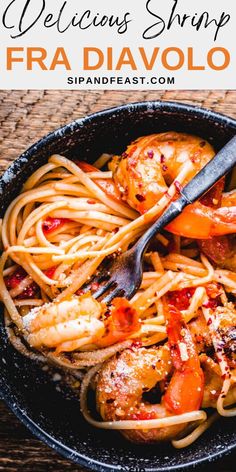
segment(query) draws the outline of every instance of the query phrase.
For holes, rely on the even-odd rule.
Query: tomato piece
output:
[[[206,240],[199,240],[198,243],[200,249],[211,261],[220,266],[223,266],[225,261],[233,257],[234,253],[234,241],[229,237],[225,235],[220,236],[216,236]]]
[[[44,234],[49,234],[62,226],[66,223],[70,221],[72,221],[66,218],[53,218],[49,216],[44,221],[42,227],[43,225],[43,230]]]
[[[49,278],[53,279],[53,277],[57,268],[57,266],[54,266],[44,271],[44,274]]]
[[[87,173],[92,172],[96,172],[99,170],[96,167],[84,161],[82,161],[76,160],[75,163],[82,171]]]
[[[99,346],[106,346],[114,343],[120,341],[124,340],[131,334],[139,330],[140,325],[139,318],[137,311],[133,308],[127,300],[123,298],[115,298],[112,302],[111,310],[110,310],[107,321],[107,335],[99,341]]]
[[[139,326],[138,315],[136,311],[125,298],[115,298],[112,303],[113,308],[112,311],[112,319],[114,332],[121,334],[129,334],[138,329]]]
[[[26,288],[24,290],[21,294],[16,297],[17,299],[22,300],[28,298],[35,298],[39,291],[39,286],[34,282]]]
[[[6,277],[5,276],[4,282],[5,280],[5,284],[8,290],[15,289],[19,284],[27,275],[26,271],[21,267],[19,265],[18,267],[14,272],[14,273]]]
[[[26,278],[28,274],[26,272],[22,267],[18,266],[18,267],[14,272],[14,273],[4,278],[5,282],[5,283],[8,290],[11,290],[17,288],[20,283]],[[17,299],[34,298],[38,292],[39,288],[39,286],[34,282],[32,282],[21,294],[16,297]]]
[[[169,304],[174,306],[179,310],[185,310],[189,308],[190,302],[193,295],[196,289],[195,287],[190,287],[192,288],[185,288],[181,290],[178,290],[169,292],[168,296],[168,300]]]

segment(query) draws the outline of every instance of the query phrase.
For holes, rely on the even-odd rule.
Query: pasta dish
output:
[[[152,443],[170,440],[175,448],[186,447],[198,438],[220,416],[228,417],[236,415],[236,269],[236,197],[234,172],[217,183],[198,201],[186,207],[183,212],[152,240],[144,257],[142,285],[131,300],[120,297],[107,304],[95,295],[99,287],[92,279],[103,267],[109,272],[109,261],[128,249],[179,195],[182,188],[215,154],[213,147],[202,138],[178,132],[171,131],[137,138],[120,156],[104,154],[92,165],[82,160],[72,160],[60,155],[53,155],[27,179],[20,193],[9,206],[1,222],[0,296],[4,307],[5,326],[9,340],[19,352],[37,362],[57,366],[70,386],[80,394],[81,411],[88,422],[98,428],[118,430],[129,440],[138,443]],[[87,401],[89,390],[93,391],[96,408],[90,408]]]

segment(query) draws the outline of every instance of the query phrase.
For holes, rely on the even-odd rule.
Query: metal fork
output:
[[[205,193],[221,178],[231,170],[236,163],[236,135],[227,143],[205,167],[186,185],[180,193],[180,197],[171,203],[167,209],[160,217],[142,236],[134,245],[131,249],[118,256],[85,286],[86,291],[90,290],[96,284],[100,285],[99,289],[92,295],[96,298],[103,297],[103,301],[110,303],[113,298],[120,296],[131,299],[141,285],[143,269],[142,266],[142,259],[150,241],[154,236],[180,214],[187,205],[193,203]],[[99,284],[106,281],[103,285]]]

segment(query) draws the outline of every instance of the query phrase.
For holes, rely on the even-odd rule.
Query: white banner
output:
[[[161,89],[236,89],[236,52],[234,43],[236,24],[236,0],[225,0],[221,2],[210,0],[201,0],[197,2],[189,0],[120,0],[116,2],[108,0],[2,0],[0,6],[0,89]]]

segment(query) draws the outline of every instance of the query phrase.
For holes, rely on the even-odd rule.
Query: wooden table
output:
[[[177,101],[204,106],[236,118],[236,91],[206,91],[133,91],[95,91],[91,92],[73,91],[0,91],[0,170],[4,170],[19,154],[45,134],[66,123],[93,112],[121,104],[143,100],[154,100],[159,99]],[[7,409],[3,402],[0,402],[0,471],[31,472],[59,471],[82,472],[81,468],[72,464],[58,455],[32,436],[20,422]],[[207,469],[208,471],[231,472],[236,469],[232,464],[236,458],[236,454]]]

